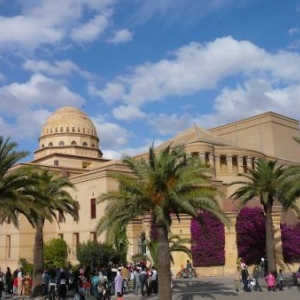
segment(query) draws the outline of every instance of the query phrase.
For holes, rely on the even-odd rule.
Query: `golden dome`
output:
[[[49,135],[56,134],[56,135],[62,133],[62,134],[87,135],[96,137],[98,139],[96,128],[90,118],[82,111],[77,108],[73,107],[64,107],[59,109],[50,116],[46,121],[42,129],[41,138]]]
[[[102,157],[102,153],[99,148],[99,140],[95,126],[91,120],[84,112],[77,108],[73,107],[64,107],[54,112],[46,121],[43,127],[39,140],[39,149],[35,153],[35,158],[37,159],[56,153],[86,157]]]

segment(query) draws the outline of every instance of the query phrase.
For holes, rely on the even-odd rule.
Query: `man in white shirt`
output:
[[[153,295],[156,295],[158,292],[158,286],[157,275],[157,271],[155,267],[153,265],[151,272],[152,270],[151,281],[150,290]]]

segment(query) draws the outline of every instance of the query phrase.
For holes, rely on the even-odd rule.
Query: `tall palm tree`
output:
[[[26,170],[34,181],[34,184],[28,186],[26,190],[27,195],[30,195],[33,204],[30,208],[30,221],[34,224],[35,230],[34,256],[33,263],[33,283],[34,287],[33,294],[35,296],[41,294],[42,288],[41,290],[43,267],[43,228],[46,220],[52,222],[54,219],[59,225],[59,218],[65,219],[67,214],[73,217],[76,222],[79,218],[78,212],[79,210],[79,205],[77,201],[73,199],[71,195],[67,190],[75,188],[68,178],[44,168],[33,167]]]
[[[236,200],[240,200],[241,207],[245,206],[248,202],[253,200],[258,197],[265,213],[266,239],[266,254],[268,262],[268,267],[269,271],[276,273],[276,256],[274,232],[272,214],[274,201],[277,200],[281,203],[283,210],[291,208],[298,212],[296,201],[299,195],[293,188],[294,184],[293,183],[292,178],[296,176],[300,177],[300,171],[299,167],[278,165],[276,161],[260,159],[255,162],[255,167],[252,169],[247,169],[247,173],[238,175],[245,179],[231,183],[231,185],[241,185],[231,196]]]
[[[135,159],[131,157],[125,156],[123,160],[124,164],[130,169],[131,173],[114,173],[110,175],[119,182],[119,189],[101,195],[99,198],[100,203],[107,201],[107,203],[103,217],[98,222],[96,229],[99,234],[106,230],[107,238],[111,239],[118,228],[128,224],[133,218],[141,218],[145,216],[154,215],[154,225],[157,231],[158,253],[157,262],[158,271],[159,297],[160,300],[171,300],[170,253],[170,248],[168,240],[168,236],[172,222],[172,215],[180,221],[180,216],[184,213],[196,218],[198,217],[199,210],[211,211],[217,217],[228,224],[228,220],[215,199],[217,193],[216,189],[211,186],[210,181],[209,170],[201,161],[198,157],[187,156],[181,146],[172,149],[170,145],[156,155],[153,145],[149,150],[148,159]]]

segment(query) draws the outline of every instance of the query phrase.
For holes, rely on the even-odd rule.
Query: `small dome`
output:
[[[41,137],[53,134],[65,133],[72,134],[76,134],[80,133],[80,134],[93,136],[98,138],[97,132],[95,127],[93,123],[89,117],[83,112],[77,108],[73,107],[64,107],[59,109],[50,116],[46,121],[42,129]]]

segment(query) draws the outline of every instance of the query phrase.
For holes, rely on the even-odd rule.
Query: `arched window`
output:
[[[92,144],[92,147],[95,148],[95,144]]]
[[[41,148],[44,148],[44,144],[43,145],[42,143]]]
[[[59,146],[64,146],[64,142],[62,141],[60,141],[59,144]]]
[[[53,143],[51,142],[47,145],[50,147],[54,146],[53,145]]]
[[[54,160],[54,166],[59,166],[59,161],[58,160]]]
[[[78,127],[78,132],[80,132],[80,127]]]
[[[66,130],[66,132],[69,132],[69,127],[67,127]]]
[[[52,127],[50,130],[50,133],[52,133]]]
[[[58,132],[58,128],[56,126],[55,131],[56,132]]]
[[[75,127],[72,127],[72,132],[75,132]]]
[[[77,145],[76,141],[72,141],[71,144],[72,146],[76,146]]]
[[[60,130],[60,132],[63,132],[63,127],[61,127]]]
[[[85,128],[83,128],[83,133],[85,133]]]
[[[84,142],[83,145],[85,147],[87,147],[88,146],[86,142]]]

